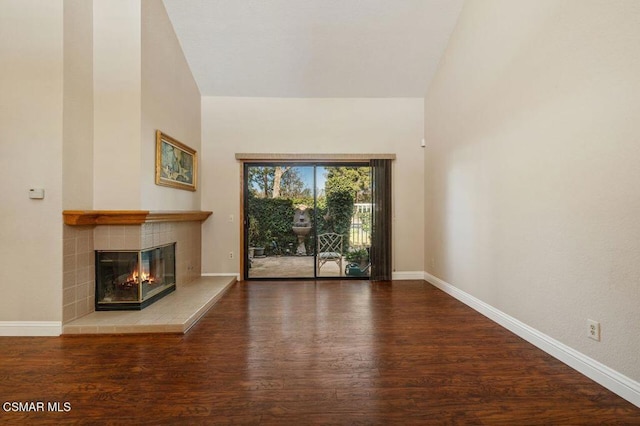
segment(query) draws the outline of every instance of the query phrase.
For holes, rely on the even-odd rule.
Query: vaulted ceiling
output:
[[[423,97],[439,63],[462,6],[463,0],[164,0],[166,8],[202,96],[275,97]]]

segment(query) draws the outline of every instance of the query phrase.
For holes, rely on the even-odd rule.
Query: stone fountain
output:
[[[312,229],[308,206],[302,204],[295,206],[294,220],[292,228],[293,232],[297,235],[298,245],[296,251],[296,255],[306,256],[307,254],[304,242],[306,236],[310,233]]]

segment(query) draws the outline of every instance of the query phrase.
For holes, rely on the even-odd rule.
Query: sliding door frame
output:
[[[248,223],[248,210],[246,204],[249,193],[249,186],[246,181],[248,178],[248,167],[274,167],[279,166],[302,167],[313,167],[313,189],[312,193],[314,202],[313,208],[315,217],[316,211],[316,164],[312,162],[288,161],[257,161],[253,162],[243,162],[242,166],[241,199],[241,210],[240,214],[242,218],[241,225],[241,268],[242,273],[241,278],[243,280],[296,280],[311,280],[316,279],[317,273],[316,269],[317,265],[316,259],[314,253],[314,264],[312,276],[302,277],[249,277],[249,266],[246,260],[249,246],[249,239],[247,235]],[[314,241],[316,241],[316,231],[314,226],[313,232],[314,236]],[[314,224],[316,223],[314,216]]]
[[[249,191],[245,184],[245,171],[248,164],[253,166],[280,164],[303,166],[307,165],[322,166],[371,166],[371,160],[396,160],[396,154],[294,154],[266,153],[236,153],[236,159],[240,165],[240,216],[243,220],[238,220],[240,228],[240,280],[257,280],[282,279],[280,278],[251,278],[247,277],[248,266],[246,261],[248,250],[248,240],[246,234],[247,227],[245,207],[245,191]],[[318,279],[316,268],[318,263],[314,259],[314,278],[292,278],[295,279]],[[352,277],[318,277],[322,279],[352,279]],[[314,201],[316,197],[315,172],[314,174]],[[353,279],[363,279],[360,277],[353,277]],[[314,213],[318,210],[314,208]]]

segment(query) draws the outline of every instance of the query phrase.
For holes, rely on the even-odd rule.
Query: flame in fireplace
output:
[[[141,275],[139,274],[138,270],[134,270],[128,279],[128,281],[137,283],[142,282],[148,282],[152,283],[155,282],[155,277],[154,277],[149,273],[145,271],[143,271]]]

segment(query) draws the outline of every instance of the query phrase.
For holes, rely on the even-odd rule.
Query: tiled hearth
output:
[[[130,333],[183,333],[193,326],[199,318],[207,312],[224,293],[228,289],[235,283],[236,277],[201,277],[188,284],[179,285],[176,291],[140,311],[103,311],[91,313],[68,323],[63,326],[63,334],[97,334]]]
[[[148,332],[183,332],[192,325],[192,320],[197,319],[235,281],[235,277],[201,278],[201,224],[212,212],[86,211],[64,211],[63,215],[65,223],[63,234],[63,333]],[[95,312],[95,250],[139,250],[176,242],[176,291],[142,310],[134,312]]]

